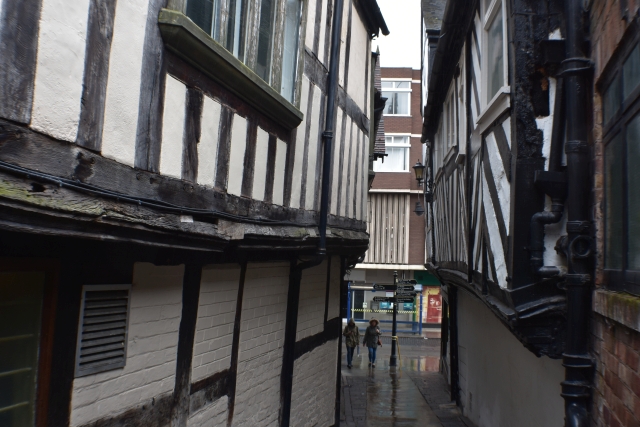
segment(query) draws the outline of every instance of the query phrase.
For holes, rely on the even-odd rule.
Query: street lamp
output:
[[[425,211],[421,204],[419,200],[416,202],[416,206],[414,212],[417,216],[421,216],[424,215]]]
[[[418,181],[418,185],[421,186],[423,181],[423,178],[425,167],[420,161],[419,158],[417,162],[413,167],[415,174],[416,180]]]

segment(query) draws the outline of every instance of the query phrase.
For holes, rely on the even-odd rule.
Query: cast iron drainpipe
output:
[[[566,196],[566,185],[557,182],[543,185],[543,189],[547,195],[551,196],[552,203],[551,210],[539,212],[532,216],[530,224],[530,264],[534,278],[550,278],[562,275],[562,271],[556,266],[544,266],[543,255],[545,249],[544,240],[545,225],[557,223],[561,220],[564,209],[564,200]],[[553,127],[552,131],[549,161],[549,175],[560,175],[563,142],[565,135],[565,98],[563,81],[560,76],[557,80]],[[536,184],[545,184],[540,182],[536,180]]]
[[[331,39],[331,47],[327,88],[328,86],[326,113],[326,118],[325,129],[323,133],[324,149],[320,212],[319,227],[320,239],[318,247],[318,255],[326,256],[326,235],[329,197],[329,176],[331,172],[332,149],[335,123],[334,124],[335,109],[338,80],[338,75],[340,43],[343,9],[343,0],[335,0],[334,5],[333,19]]]
[[[589,203],[591,181],[589,171],[588,130],[588,91],[591,75],[591,64],[584,52],[583,15],[582,0],[565,0],[566,59],[563,63],[563,73],[566,87],[567,141],[565,145],[565,151],[567,158],[567,180],[568,188],[567,209],[568,219],[566,230],[568,235],[566,249],[568,261],[568,272],[566,276],[567,318],[567,339],[562,361],[565,368],[565,379],[562,383],[562,395],[565,400],[565,427],[587,427],[589,423],[589,404],[591,393],[591,382],[593,362],[589,354],[589,329],[590,301],[592,281],[591,270],[593,257]]]

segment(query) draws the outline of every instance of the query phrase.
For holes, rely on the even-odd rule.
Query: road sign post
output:
[[[394,298],[393,308],[392,329],[391,352],[390,360],[389,365],[394,367],[397,366],[396,348],[397,342],[397,298]],[[394,271],[394,286],[397,290],[398,279],[397,281],[397,271]]]

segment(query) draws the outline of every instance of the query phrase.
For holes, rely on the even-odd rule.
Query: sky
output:
[[[373,42],[372,49],[374,53],[379,45],[382,67],[410,67],[414,69],[421,69],[421,57],[420,52],[421,46],[421,5],[420,0],[377,0],[390,33],[388,36],[381,35]]]

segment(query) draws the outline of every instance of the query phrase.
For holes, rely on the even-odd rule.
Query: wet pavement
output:
[[[439,372],[439,357],[440,339],[423,340],[417,339],[401,339],[399,367],[389,367],[390,346],[389,341],[383,339],[383,346],[378,349],[377,359],[375,368],[368,366],[367,348],[360,347],[360,356],[354,355],[353,368],[348,369],[346,365],[346,351],[343,347],[341,413],[341,427],[475,427],[472,423],[464,418],[455,404],[449,400],[449,392],[445,379]]]

